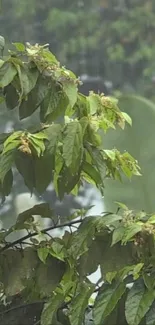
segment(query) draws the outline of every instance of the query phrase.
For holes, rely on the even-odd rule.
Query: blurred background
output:
[[[112,181],[106,180],[105,198],[101,198],[98,192],[89,186],[82,189],[77,199],[71,196],[66,196],[63,202],[59,202],[51,185],[42,197],[38,197],[36,193],[31,197],[18,174],[12,193],[0,208],[0,218],[3,227],[9,227],[11,222],[13,223],[18,213],[34,205],[36,201],[48,201],[58,214],[65,218],[71,210],[83,206],[95,205],[91,213],[99,213],[104,210],[117,209],[112,202],[117,201],[125,202],[131,208],[147,210],[149,212],[155,211],[155,103],[155,0],[149,0],[43,0],[4,0],[1,5],[0,20],[0,33],[6,40],[6,51],[12,42],[24,42],[50,44],[50,49],[65,66],[75,72],[83,82],[80,91],[87,95],[90,90],[120,97],[120,108],[130,114],[133,120],[133,127],[128,127],[123,131],[112,131],[103,136],[103,146],[107,149],[115,146],[121,150],[128,150],[138,160],[141,167],[143,176],[120,184]],[[9,113],[1,104],[0,117],[0,132],[10,131],[33,123],[34,116],[21,122],[17,119],[17,112]]]

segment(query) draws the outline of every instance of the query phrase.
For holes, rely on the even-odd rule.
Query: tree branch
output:
[[[0,312],[0,316],[3,315],[7,314],[8,313],[22,308],[26,308],[30,306],[41,304],[42,304],[42,305],[46,303],[46,301],[34,301],[36,302],[32,302],[19,305],[15,306],[5,310],[2,312]]]
[[[38,234],[37,230],[36,232],[31,233],[22,237],[22,238],[16,240],[11,243],[7,243],[5,246],[0,249],[0,252],[2,252],[18,244],[22,244],[23,242],[24,241],[28,239],[38,235]],[[60,228],[67,227],[71,227],[71,226],[82,222],[83,221],[80,217],[80,219],[70,222],[67,222],[63,224],[51,226],[42,230],[41,231],[42,234],[46,234],[48,231]]]

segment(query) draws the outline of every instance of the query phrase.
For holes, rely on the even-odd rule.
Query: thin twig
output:
[[[46,302],[44,301],[37,301],[35,302],[27,303],[12,307],[8,309],[3,311],[4,312],[0,312],[0,315],[5,315],[5,314],[19,309],[28,307],[34,305],[39,304],[43,304]]]
[[[28,239],[38,235],[38,232],[34,232],[32,233],[28,233],[30,234],[26,235],[19,239],[14,241],[15,242],[9,243],[8,243],[3,247],[0,249],[0,252],[2,252],[8,249],[9,248],[13,247],[18,244],[18,245],[24,243],[22,242]],[[42,230],[41,231],[42,234],[46,234],[47,232],[58,228],[69,227],[70,227],[75,224],[81,223],[83,221],[80,219],[73,221],[69,223],[66,222],[66,223],[55,226],[53,226],[46,228]]]

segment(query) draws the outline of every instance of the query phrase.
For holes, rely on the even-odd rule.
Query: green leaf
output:
[[[68,251],[72,256],[72,253],[75,259],[78,257],[79,257],[89,249],[87,248],[91,245],[95,232],[95,218],[93,217],[89,217],[85,219],[84,220],[79,227],[77,232],[75,232],[70,243],[70,247]]]
[[[95,147],[97,147],[101,145],[102,144],[102,140],[100,134],[98,134],[96,129],[96,125],[95,125],[91,123],[89,125],[88,123],[87,130],[87,138],[88,142],[92,144]]]
[[[17,71],[15,67],[12,63],[8,62],[5,62],[0,69],[0,87],[4,88],[6,86],[11,83],[17,73]]]
[[[44,192],[52,180],[53,176],[53,172],[55,168],[55,159],[56,161],[55,153],[56,149],[59,139],[61,136],[61,125],[59,124],[53,124],[44,130],[44,132],[45,136],[49,139],[48,140],[46,144],[46,148],[44,153],[42,157],[38,158],[35,159],[35,170],[36,188],[37,190],[40,194]],[[57,167],[58,166],[58,162],[56,162]],[[42,172],[44,169],[44,173]]]
[[[126,122],[131,126],[132,126],[132,120],[128,114],[124,112],[121,112],[121,113],[123,116]]]
[[[131,243],[129,243],[126,245],[121,245],[118,243],[111,247],[111,234],[108,234],[106,228],[104,231],[104,237],[98,233],[95,240],[96,244],[98,248],[98,254],[100,251],[100,256],[99,263],[101,268],[101,272],[104,279],[107,272],[110,272],[119,271],[124,268],[125,268],[127,264],[129,266],[135,264],[133,253],[133,247]]]
[[[141,321],[146,314],[152,304],[154,300],[154,290],[147,290],[142,281],[138,281],[136,282],[135,282],[131,289],[130,289],[126,300],[125,307],[125,313],[128,324],[133,325],[139,325]]]
[[[90,108],[90,114],[92,115],[96,114],[96,113],[101,111],[103,109],[102,107],[101,100],[99,96],[100,95],[94,94],[96,93],[91,92],[89,96],[87,98]]]
[[[91,284],[87,284],[83,282],[80,286],[80,290],[75,297],[75,298],[72,299],[72,302],[69,311],[69,317],[71,325],[81,325],[83,322],[85,314],[85,311],[88,305],[89,298],[90,298],[94,290],[95,286],[96,285]]]
[[[120,202],[115,201],[117,202],[115,202],[119,207],[120,208],[124,210],[128,210],[127,206],[124,204]]]
[[[115,214],[110,214],[107,216],[100,216],[95,218],[96,222],[96,226],[98,230],[102,229],[102,227],[104,228],[106,226],[112,225],[116,222],[122,220],[122,216]]]
[[[59,117],[63,117],[67,108],[68,104],[68,100],[66,96],[60,88],[60,86],[58,87],[55,83],[51,83],[49,87],[49,89],[46,96],[43,101],[40,108],[40,118],[43,123],[50,123],[52,122]]]
[[[154,224],[155,224],[155,215],[152,215],[149,219],[149,223]]]
[[[143,278],[145,285],[148,289],[148,290],[152,290],[150,289],[154,288],[155,281],[154,276],[148,275],[147,273],[143,273]]]
[[[32,156],[26,154],[18,151],[16,154],[15,159],[15,164],[17,169],[24,179],[25,185],[27,186],[31,193],[33,193],[33,190],[35,186],[35,172],[34,167],[35,167],[33,158],[32,157]]]
[[[8,151],[8,152],[0,156],[0,180],[3,184],[4,180],[4,179],[9,170],[11,169],[14,161],[14,151]]]
[[[36,271],[36,284],[40,292],[40,295],[43,297],[47,297],[51,296],[52,291],[54,291],[60,282],[65,272],[66,267],[65,263],[49,255],[47,258],[46,263],[47,264],[45,264],[41,262],[38,267]]]
[[[21,143],[21,140],[11,140],[11,142],[6,145],[4,142],[4,145],[3,154],[7,153],[8,151],[13,150],[17,148],[18,148]]]
[[[101,178],[99,173],[92,164],[89,163],[85,161],[82,166],[83,171],[93,180],[93,183],[94,181],[96,185],[101,184]]]
[[[1,253],[0,260],[0,265],[3,266],[1,280],[5,287],[5,292],[6,296],[13,296],[19,294],[25,287],[27,283],[27,280],[34,276],[36,268],[38,261],[37,255],[34,249],[29,247],[23,250],[22,253],[18,250],[10,249],[2,254]]]
[[[58,62],[55,56],[47,49],[43,49],[41,54],[43,57],[44,58],[50,63],[53,63],[58,64]]]
[[[116,155],[115,151],[111,150],[104,150],[104,153],[113,161],[115,161],[116,157]]]
[[[20,67],[20,74],[19,72],[20,83],[22,94],[21,93],[22,97],[23,97],[29,94],[31,91],[36,85],[39,74],[39,73],[38,69],[35,68],[31,69],[27,69],[24,67]]]
[[[63,166],[60,172],[58,176],[56,171],[55,175],[57,178],[57,182],[55,185],[55,187],[61,201],[63,198],[65,193],[70,194],[75,187],[80,185],[78,184],[80,179],[81,169],[81,165],[77,173],[73,175],[71,171],[63,165]],[[61,161],[60,162],[61,164]]]
[[[8,109],[11,110],[18,106],[19,96],[15,87],[11,84],[9,84],[9,85],[5,87],[4,91],[5,95],[5,99],[6,103]]]
[[[124,293],[126,289],[125,284],[123,283],[116,283],[108,285],[104,284],[99,292],[95,301],[93,312],[94,324],[97,325],[101,325],[104,321],[108,315],[110,315],[116,306],[118,302]]]
[[[135,223],[133,224],[128,226],[125,230],[124,237],[123,235],[122,243],[125,243],[131,239],[138,233],[142,230],[142,225],[140,225]]]
[[[54,156],[50,154],[48,150],[47,149],[44,153],[44,155],[38,158],[36,157],[34,164],[35,180],[35,187],[38,193],[41,194],[44,192],[52,180],[53,176],[54,165],[55,163]]]
[[[37,249],[37,253],[40,260],[44,263],[46,262],[47,257],[49,253],[49,249],[46,247],[39,247],[41,248]]]
[[[83,132],[83,136],[84,136],[89,123],[89,119],[88,118],[84,116],[85,117],[82,117],[79,121],[82,127]]]
[[[124,235],[125,229],[122,225],[121,227],[116,228],[113,232],[112,237],[112,241],[111,246],[115,245],[117,242],[121,241]]]
[[[60,260],[64,261],[65,254],[64,253],[63,245],[56,241],[54,241],[51,246],[49,250],[49,254],[50,254]]]
[[[42,312],[41,319],[41,325],[56,325],[56,321],[55,321],[57,313],[58,308],[60,307],[64,299],[63,295],[59,293],[60,294],[53,294],[52,298],[46,303]]]
[[[106,175],[106,170],[104,160],[104,158],[102,154],[102,151],[96,148],[91,148],[89,145],[87,148],[93,160],[93,163],[96,167],[100,175],[102,182],[102,187],[101,189],[102,193],[103,193],[105,177]]]
[[[29,219],[31,217],[37,215],[37,216],[41,216],[43,218],[52,218],[53,214],[53,212],[50,207],[48,203],[43,203],[36,205],[31,208],[27,210],[26,210],[18,215],[17,222],[21,222],[23,223]]]
[[[35,111],[41,104],[48,92],[49,87],[48,82],[48,80],[43,78],[41,75],[38,79],[36,84],[34,88],[33,88],[25,99],[23,99],[19,107],[19,113],[20,119],[23,119],[29,116],[33,113],[35,112]],[[32,88],[33,82],[35,81],[35,77],[32,83],[30,83]],[[30,88],[30,85],[29,86]]]
[[[46,128],[44,132],[47,137],[49,141],[47,144],[47,149],[50,154],[55,154],[56,147],[58,142],[61,135],[61,128],[62,128],[60,124],[52,124],[54,125],[50,125],[47,129]]]
[[[4,149],[6,149],[8,145],[9,145],[13,142],[12,141],[20,139],[21,135],[22,135],[22,131],[18,131],[11,133],[11,136],[10,134],[4,142]]]
[[[78,171],[80,163],[81,163],[82,155],[83,141],[83,137],[81,124],[77,121],[73,121],[66,125],[64,132],[63,143],[63,157],[65,161],[66,166],[71,168],[74,171]]]
[[[42,156],[45,150],[45,146],[44,141],[40,140],[42,139],[37,139],[36,137],[30,136],[29,138],[31,145],[38,157]]]
[[[63,82],[63,89],[69,100],[70,107],[72,108],[76,102],[77,100],[77,85],[73,82],[69,80],[65,80],[65,82]]]
[[[147,312],[146,317],[146,325],[155,325],[155,303],[154,301],[149,311]]]
[[[25,50],[25,45],[21,43],[17,42],[13,43],[12,43],[15,47],[17,51],[24,52]]]
[[[96,245],[96,241],[93,241],[88,250],[82,255],[81,255],[79,260],[78,261],[78,266],[77,270],[81,277],[87,276],[95,272],[97,269],[100,263],[100,257],[101,259],[99,248],[98,250],[98,245]]]
[[[0,186],[0,192],[2,192],[2,198],[5,198],[6,195],[7,197],[10,193],[12,188],[13,182],[13,174],[11,168],[6,174],[4,178],[2,186]]]

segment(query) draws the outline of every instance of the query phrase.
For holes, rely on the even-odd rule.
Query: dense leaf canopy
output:
[[[154,308],[154,250],[155,216],[128,210],[126,206],[119,203],[117,213],[104,213],[99,216],[87,216],[87,210],[79,210],[70,215],[65,223],[60,222],[61,216],[56,216],[47,203],[42,203],[20,213],[15,224],[10,228],[0,230],[0,260],[1,306],[0,319],[3,324],[27,325],[28,319],[30,324],[53,325],[79,325],[92,319],[95,325],[107,324],[138,325],[143,320],[145,325],[152,324],[155,320],[153,312]],[[122,174],[130,179],[134,175],[140,177],[140,168],[134,158],[127,152],[120,153],[116,148],[109,150],[101,146],[101,135],[118,126],[123,129],[126,123],[132,124],[130,117],[119,109],[116,99],[90,92],[89,96],[82,95],[78,90],[80,81],[72,72],[61,66],[53,54],[49,51],[47,46],[14,43],[15,51],[9,51],[7,56],[1,57],[0,64],[0,75],[1,103],[5,102],[10,113],[17,109],[20,121],[36,113],[39,121],[29,129],[20,128],[11,132],[0,135],[1,150],[0,157],[0,180],[2,201],[10,193],[14,183],[15,170],[22,175],[23,180],[31,193],[35,191],[43,193],[52,180],[60,201],[67,192],[77,195],[80,187],[86,182],[92,183],[104,194],[105,179],[110,178],[121,181]],[[93,284],[88,277],[99,268],[101,272],[101,278]],[[9,240],[9,235],[22,230],[26,232],[24,236],[14,241]],[[41,222],[43,218],[52,220],[52,226],[43,229]],[[54,236],[53,230],[64,228],[63,236],[59,237]],[[24,320],[21,311],[24,307],[26,316]]]

